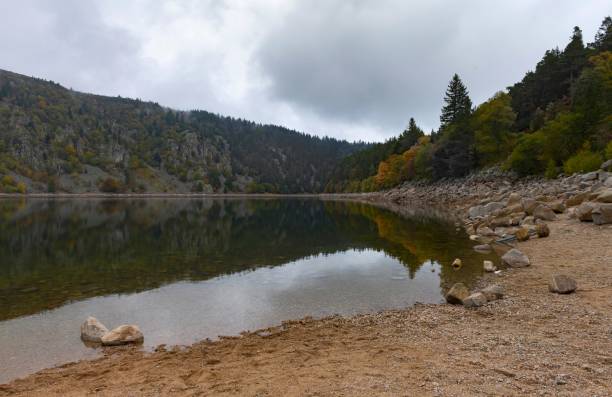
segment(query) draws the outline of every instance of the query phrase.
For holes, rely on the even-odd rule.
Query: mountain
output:
[[[271,192],[288,193],[319,192],[323,190],[331,172],[344,157],[368,146],[330,138],[319,138],[274,125],[264,125],[202,111],[178,111],[163,107],[156,103],[118,97],[109,97],[82,93],[67,89],[56,83],[0,70],[0,192],[99,192]]]

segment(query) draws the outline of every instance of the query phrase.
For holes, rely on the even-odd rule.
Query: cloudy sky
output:
[[[546,49],[565,46],[575,24],[581,27],[588,43],[605,16],[612,13],[610,0],[510,0],[506,1],[398,0],[99,0],[4,0],[0,2],[0,68],[55,81],[80,91],[152,100],[177,109],[203,109],[222,114],[286,126],[309,133],[356,140],[379,141],[401,132],[411,116],[425,129],[437,128],[444,89],[455,71],[463,78],[476,104],[521,78],[542,56]]]

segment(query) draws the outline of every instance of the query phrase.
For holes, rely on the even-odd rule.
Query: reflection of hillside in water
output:
[[[150,289],[177,280],[200,280],[263,266],[275,266],[316,254],[368,248],[382,250],[401,261],[409,270],[411,278],[425,261],[450,262],[452,256],[471,248],[465,239],[456,235],[451,224],[436,219],[416,218],[404,219],[388,211],[362,204],[301,199],[224,200],[220,199],[161,199],[107,200],[99,199],[53,200],[34,199],[0,201],[0,295],[0,320],[59,306],[68,301],[115,293],[126,293]],[[452,279],[459,275],[443,268],[442,277]]]

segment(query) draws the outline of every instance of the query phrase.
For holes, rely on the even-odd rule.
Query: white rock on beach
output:
[[[101,339],[109,330],[98,320],[94,317],[89,316],[81,326],[81,339],[85,341],[97,343],[101,343]]]
[[[141,343],[144,341],[144,337],[141,331],[138,326],[134,325],[122,325],[105,334],[101,339],[102,344],[106,346],[113,346],[134,343]]]

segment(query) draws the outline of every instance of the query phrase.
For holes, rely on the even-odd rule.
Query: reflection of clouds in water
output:
[[[59,363],[91,356],[95,352],[81,345],[78,334],[80,324],[89,315],[95,316],[110,328],[126,323],[138,323],[145,335],[145,347],[149,349],[159,344],[189,344],[204,338],[232,334],[279,324],[284,320],[299,318],[309,315],[317,317],[334,314],[350,315],[354,313],[404,307],[416,302],[437,302],[441,299],[438,277],[429,273],[425,265],[412,280],[408,278],[406,268],[397,261],[383,253],[372,250],[350,250],[341,253],[314,256],[272,268],[262,268],[199,282],[181,282],[141,293],[100,297],[66,305],[57,309],[35,315],[4,321],[0,330],[0,373],[10,377]]]

